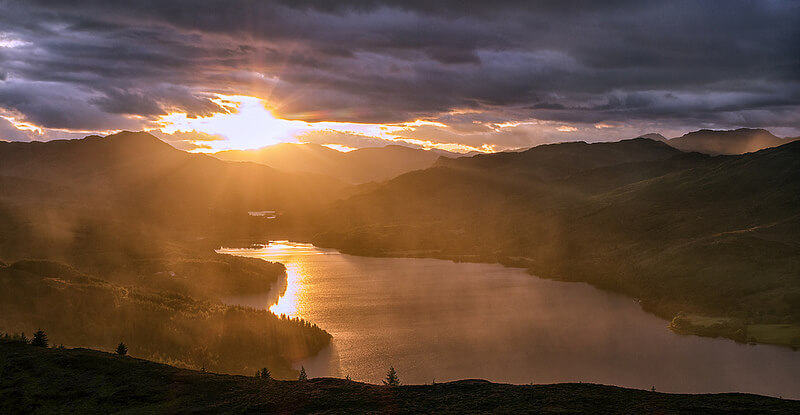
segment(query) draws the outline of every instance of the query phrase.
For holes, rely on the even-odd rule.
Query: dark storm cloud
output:
[[[23,114],[29,121],[48,127],[94,129],[127,120],[123,115],[137,115],[149,119],[177,108],[195,116],[222,110],[210,100],[212,93],[255,95],[276,103],[278,115],[309,120],[397,122],[421,118],[439,118],[452,109],[473,109],[511,116],[573,122],[672,120],[679,125],[718,123],[722,126],[799,127],[796,114],[800,111],[800,5],[791,1],[685,1],[663,2],[627,1],[364,1],[146,0],[126,2],[90,1],[0,0],[0,33],[19,42],[16,46],[0,48],[0,107]]]

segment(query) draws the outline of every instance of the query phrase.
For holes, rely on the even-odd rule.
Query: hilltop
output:
[[[670,139],[660,138],[668,144],[680,150],[688,152],[698,152],[713,155],[738,155],[778,146],[797,140],[799,138],[780,138],[763,129],[756,129],[742,128],[734,130],[712,130],[704,129],[688,133],[680,137]],[[647,138],[655,138],[645,136]]]
[[[425,150],[396,145],[362,148],[346,152],[335,150],[321,145],[310,143],[284,143],[253,150],[231,150],[214,153],[213,156],[222,160],[255,162],[289,172],[304,172],[325,175],[350,183],[380,182],[410,171],[428,168],[440,157],[454,157],[458,155],[440,150]]]

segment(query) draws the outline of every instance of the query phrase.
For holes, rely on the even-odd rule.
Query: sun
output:
[[[375,139],[386,144],[403,144],[425,149],[439,148],[443,150],[466,153],[471,151],[486,152],[494,151],[492,146],[486,145],[475,147],[457,143],[439,142],[407,137],[406,134],[422,127],[433,127],[447,130],[447,125],[433,121],[420,119],[403,123],[385,124],[334,121],[322,121],[308,122],[300,120],[289,120],[276,117],[263,99],[256,97],[240,95],[218,95],[212,101],[221,107],[221,111],[209,116],[190,117],[186,112],[173,112],[160,117],[154,122],[160,131],[167,134],[196,132],[225,138],[221,140],[211,141],[189,140],[194,144],[203,144],[193,151],[208,152],[255,149],[286,142],[293,143],[305,142],[310,134],[316,132],[338,133],[360,138]],[[335,142],[320,143],[340,151],[352,150],[354,148]]]
[[[197,131],[211,135],[219,135],[228,139],[212,143],[213,151],[233,149],[247,149],[258,148],[283,142],[296,142],[295,135],[313,128],[311,124],[301,121],[279,119],[264,105],[264,101],[256,97],[219,95],[213,101],[228,112],[214,113],[210,116],[189,117],[186,113],[176,112],[161,116],[157,121],[161,131],[168,134]]]

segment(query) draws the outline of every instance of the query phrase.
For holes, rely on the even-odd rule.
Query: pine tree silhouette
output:
[[[271,374],[269,370],[265,367],[256,372],[256,377],[258,378],[267,379],[271,379]]]
[[[387,375],[385,380],[383,381],[384,385],[393,386],[398,386],[400,385],[400,381],[398,376],[393,366],[387,371]]]
[[[127,354],[128,350],[127,346],[122,342],[120,342],[115,351],[118,355],[123,356]]]
[[[304,366],[301,366],[301,369],[298,380],[301,381],[307,381],[308,379]]]
[[[34,336],[30,344],[34,346],[44,347],[48,347],[48,340],[47,336],[44,332],[43,330],[39,329],[34,334]]]

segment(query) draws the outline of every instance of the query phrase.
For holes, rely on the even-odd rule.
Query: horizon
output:
[[[239,0],[222,5],[213,2],[129,4],[110,7],[94,1],[6,1],[0,28],[0,138],[9,141],[42,141],[129,130],[154,132],[177,148],[204,152],[259,148],[282,142],[310,142],[342,149],[398,145],[461,152],[493,152],[564,141],[607,141],[657,132],[672,138],[700,129],[765,128],[780,137],[800,137],[800,64],[796,43],[800,5],[790,1],[737,1],[724,4],[688,2],[670,3],[621,1],[602,5],[579,1],[554,4],[499,2],[489,7],[478,2],[441,3],[437,6],[395,1],[295,2]],[[220,6],[227,17],[216,20]]]
[[[124,133],[145,133],[154,137],[176,149],[193,153],[199,153],[213,155],[221,153],[243,151],[243,152],[264,150],[270,148],[283,145],[307,145],[324,147],[340,153],[347,153],[362,149],[378,149],[391,146],[396,146],[425,151],[442,152],[456,156],[465,156],[479,154],[490,154],[499,152],[524,150],[546,145],[582,142],[587,144],[598,143],[611,143],[642,138],[654,141],[661,141],[667,143],[671,140],[683,137],[693,133],[707,132],[714,133],[722,133],[747,130],[754,131],[764,131],[787,142],[800,139],[800,137],[782,137],[774,135],[768,129],[743,127],[729,130],[701,129],[692,130],[680,136],[667,137],[660,133],[656,132],[645,133],[634,137],[612,137],[598,140],[589,138],[577,138],[570,140],[546,142],[538,143],[532,146],[479,151],[475,150],[466,152],[451,151],[435,147],[419,147],[406,142],[388,142],[362,147],[352,147],[335,144],[323,144],[310,142],[294,141],[271,143],[260,147],[246,148],[239,148],[213,149],[204,148],[184,149],[156,130],[143,130],[139,131],[123,130],[100,134],[94,134],[65,138],[54,137],[46,140],[34,140],[30,142],[45,142],[61,140],[80,140],[93,136],[99,136],[104,138]],[[654,134],[662,136],[664,140],[647,137]],[[0,142],[16,142],[14,141],[0,138]]]

